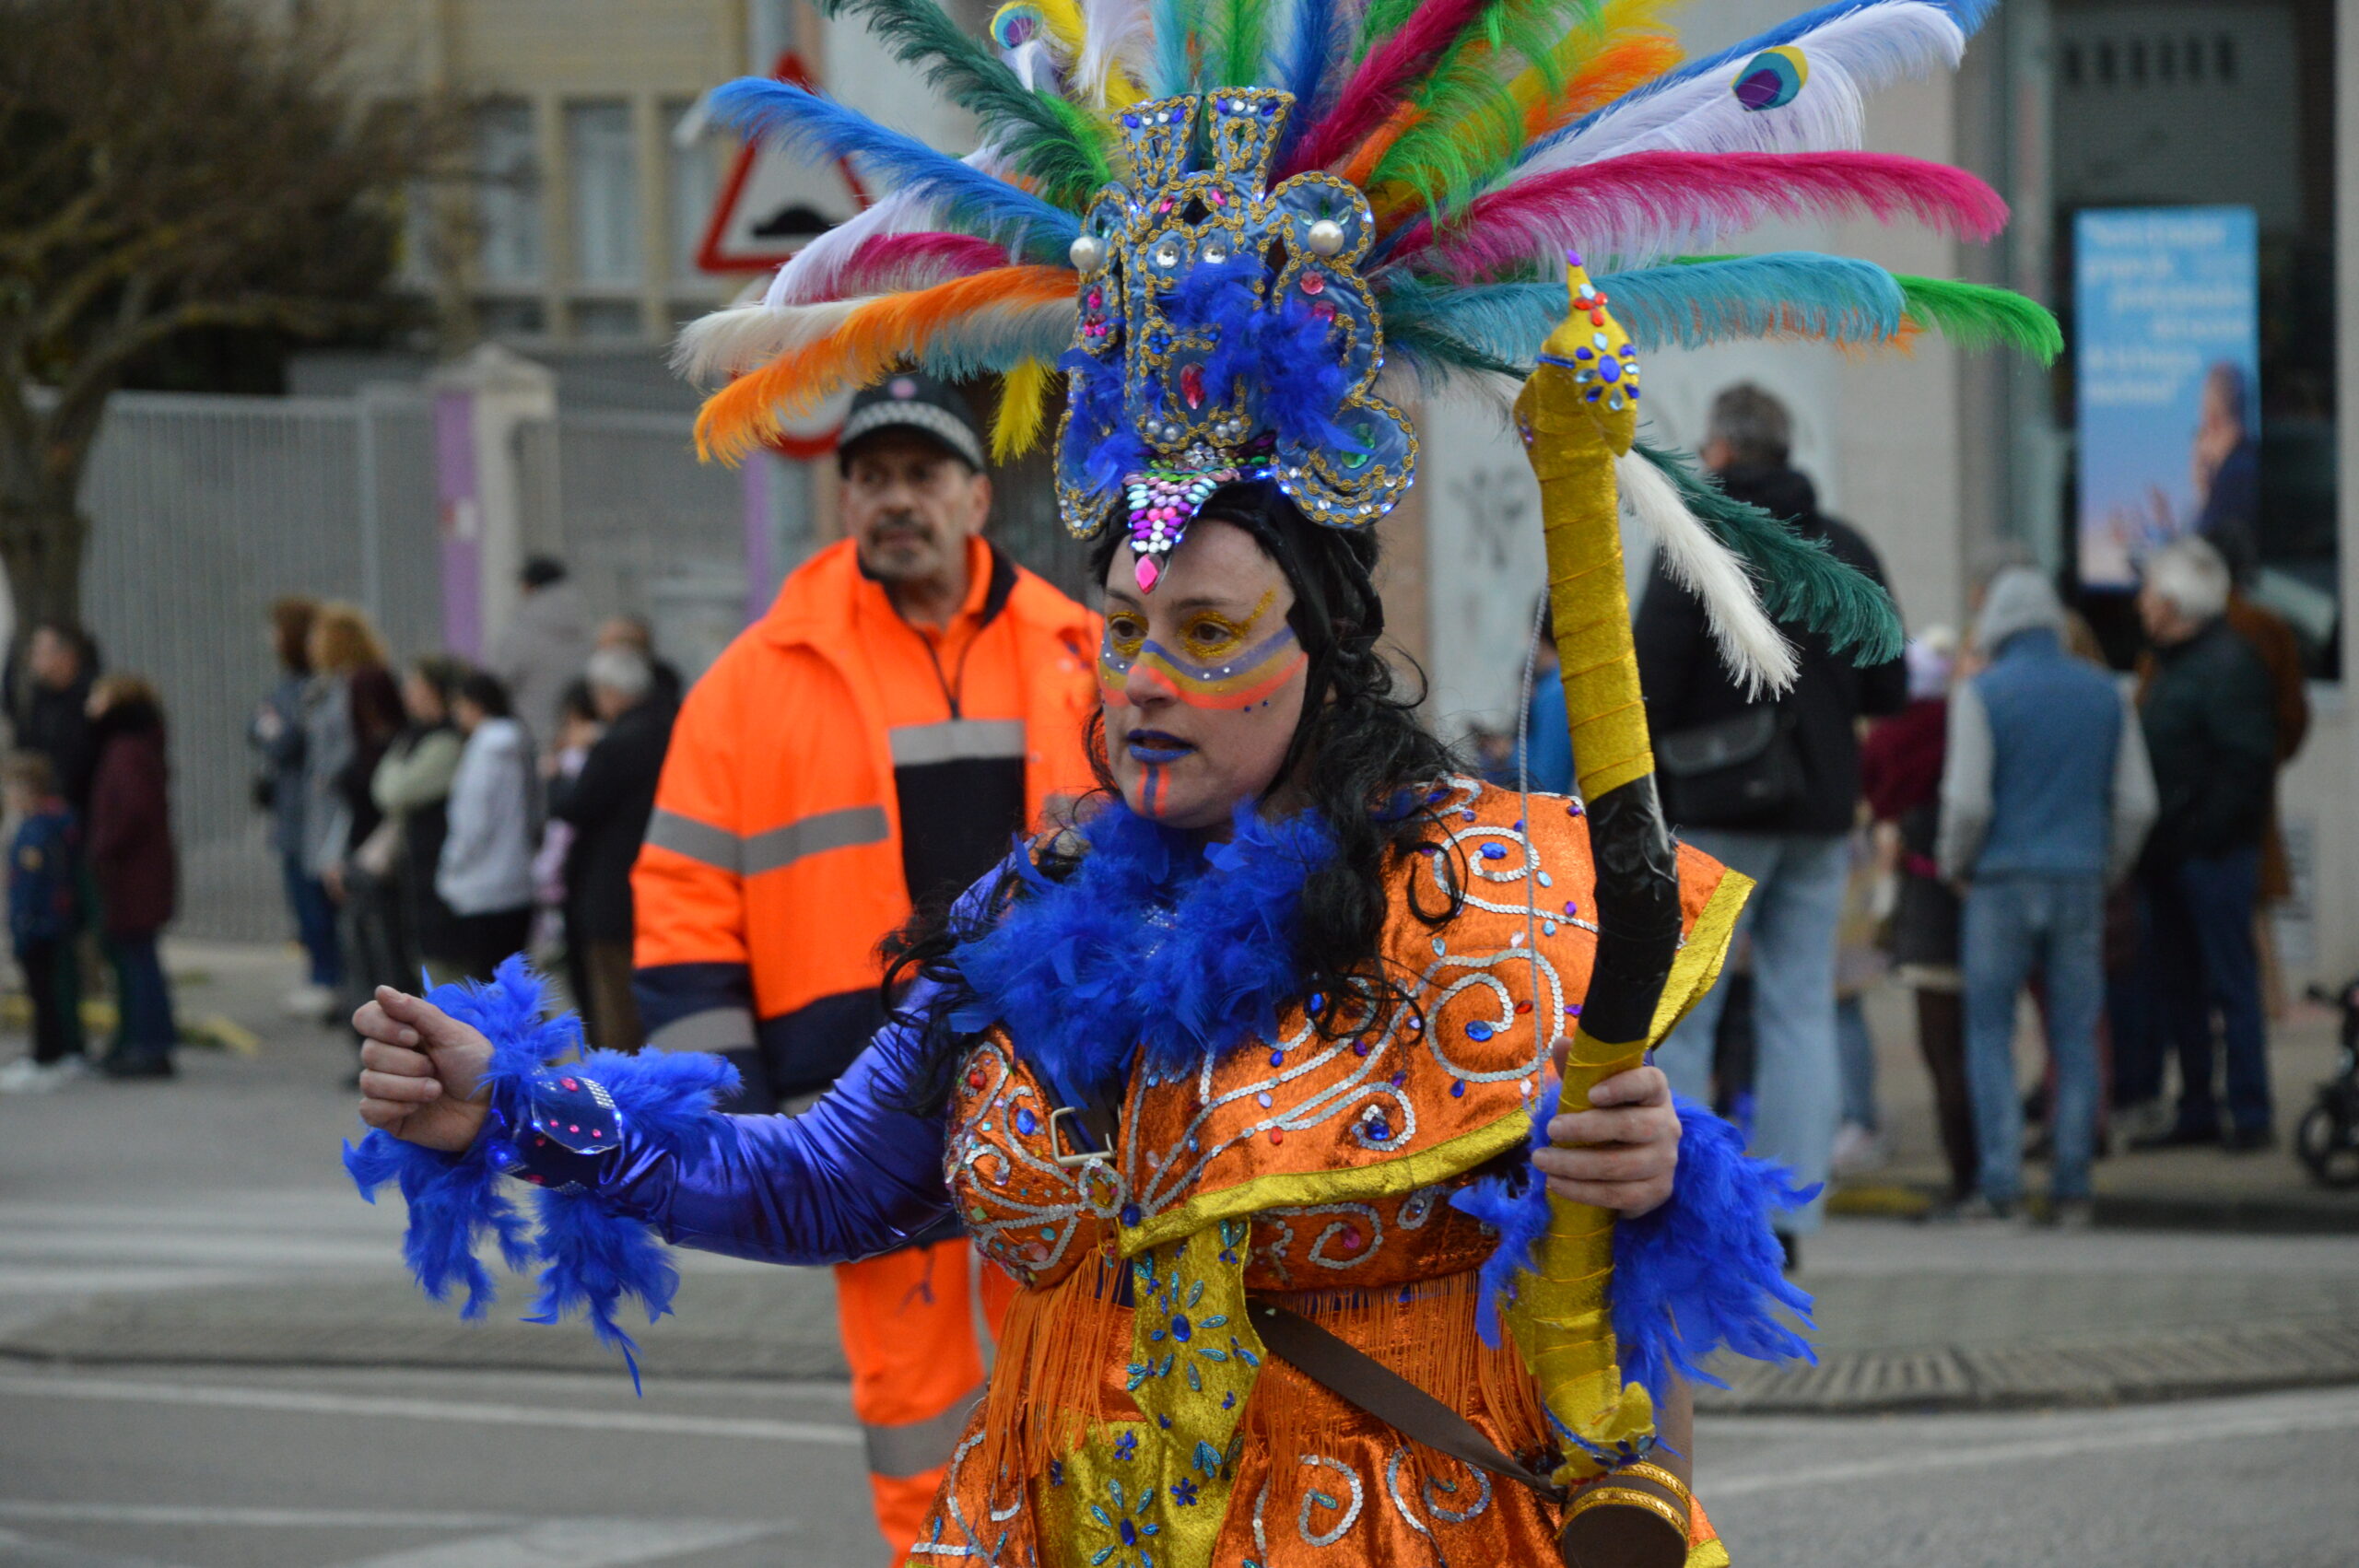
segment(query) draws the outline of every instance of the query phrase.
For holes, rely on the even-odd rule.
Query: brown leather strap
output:
[[[1555,1504],[1564,1503],[1564,1491],[1508,1456],[1448,1405],[1309,1318],[1259,1296],[1248,1296],[1252,1322],[1267,1350],[1350,1404],[1418,1443],[1491,1473],[1525,1485]]]

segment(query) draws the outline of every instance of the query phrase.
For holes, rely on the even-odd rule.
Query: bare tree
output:
[[[0,0],[0,550],[20,628],[48,619],[78,626],[80,575],[88,527],[77,492],[109,398],[143,357],[193,328],[252,328],[319,337],[384,321],[396,304],[387,287],[396,258],[404,192],[441,170],[457,117],[414,103],[370,99],[349,86],[346,41],[299,6],[268,21],[235,0]]]

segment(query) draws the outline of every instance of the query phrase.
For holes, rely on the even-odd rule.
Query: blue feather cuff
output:
[[[1614,1225],[1612,1312],[1621,1370],[1661,1403],[1673,1376],[1720,1387],[1702,1363],[1722,1349],[1765,1362],[1815,1361],[1807,1340],[1774,1310],[1782,1305],[1808,1326],[1812,1298],[1782,1276],[1783,1253],[1769,1222],[1773,1214],[1808,1201],[1817,1189],[1796,1189],[1784,1168],[1746,1155],[1739,1131],[1696,1101],[1676,1100],[1683,1129],[1672,1197],[1661,1209]],[[1515,1276],[1532,1268],[1532,1249],[1549,1223],[1546,1186],[1526,1160],[1455,1193],[1452,1205],[1499,1232],[1499,1244],[1482,1270],[1478,1327],[1487,1343],[1498,1343],[1498,1302],[1515,1297]],[[1555,1113],[1557,1086],[1552,1083],[1534,1103],[1531,1148],[1544,1147],[1546,1123]]]
[[[438,1302],[464,1285],[463,1316],[480,1317],[494,1298],[494,1283],[477,1251],[487,1238],[514,1272],[538,1267],[539,1292],[526,1321],[552,1323],[581,1310],[599,1340],[619,1350],[638,1383],[634,1344],[615,1316],[625,1295],[638,1298],[652,1324],[668,1311],[679,1280],[648,1225],[610,1211],[580,1178],[604,1164],[603,1149],[587,1157],[559,1142],[534,1149],[533,1129],[548,1121],[548,1109],[585,1094],[612,1106],[612,1143],[692,1159],[734,1143],[734,1125],[712,1106],[736,1086],[736,1070],[720,1057],[651,1052],[632,1056],[601,1050],[582,1055],[580,1025],[572,1016],[544,1017],[544,986],[519,955],[501,964],[492,984],[440,986],[427,1000],[485,1034],[493,1049],[484,1079],[491,1111],[484,1134],[462,1155],[425,1150],[376,1130],[344,1149],[345,1166],[369,1201],[387,1183],[398,1184],[410,1212],[403,1253],[422,1290]],[[538,1193],[536,1235],[497,1186],[502,1172],[539,1173],[555,1170],[560,1183]],[[544,1069],[568,1052],[580,1058],[561,1078]]]

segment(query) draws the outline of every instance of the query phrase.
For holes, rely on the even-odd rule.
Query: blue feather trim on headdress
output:
[[[712,1107],[738,1082],[735,1070],[722,1057],[655,1052],[631,1056],[606,1050],[581,1054],[581,1024],[572,1015],[544,1016],[545,987],[520,954],[499,965],[493,983],[439,986],[426,1000],[487,1036],[493,1051],[482,1082],[495,1119],[464,1154],[449,1154],[405,1143],[379,1129],[343,1148],[346,1167],[367,1200],[388,1182],[398,1182],[409,1211],[404,1256],[428,1296],[442,1301],[455,1284],[467,1288],[463,1316],[478,1318],[494,1298],[494,1286],[475,1250],[487,1235],[512,1271],[539,1268],[539,1292],[528,1322],[553,1323],[580,1309],[600,1341],[621,1351],[638,1386],[634,1344],[615,1316],[624,1296],[637,1297],[653,1323],[669,1310],[678,1279],[648,1225],[605,1210],[593,1191],[543,1191],[537,1208],[539,1234],[528,1235],[524,1221],[498,1187],[505,1132],[526,1126],[534,1078],[561,1055],[580,1057],[572,1071],[606,1089],[633,1148],[697,1159],[734,1141],[734,1125]]]
[[[1024,889],[992,930],[959,947],[954,960],[973,995],[953,1014],[954,1026],[969,1032],[1004,1022],[1029,1065],[1066,1099],[1122,1076],[1133,1047],[1144,1047],[1148,1066],[1160,1073],[1188,1070],[1275,1032],[1279,1009],[1301,996],[1295,935],[1303,883],[1337,853],[1333,836],[1313,813],[1270,823],[1240,804],[1231,841],[1200,846],[1111,801],[1083,826],[1090,850],[1065,882],[1051,882],[1025,857],[1016,860]]]
[[[1620,1370],[1661,1404],[1672,1376],[1724,1387],[1702,1363],[1721,1349],[1764,1362],[1815,1361],[1807,1340],[1772,1310],[1780,1305],[1809,1324],[1812,1298],[1783,1277],[1781,1252],[1769,1216],[1809,1200],[1817,1188],[1796,1189],[1783,1167],[1745,1155],[1740,1132],[1694,1100],[1675,1101],[1683,1128],[1672,1199],[1647,1215],[1615,1223],[1611,1302]],[[1498,1245],[1480,1270],[1479,1330],[1487,1344],[1499,1343],[1498,1304],[1516,1297],[1515,1277],[1534,1268],[1534,1247],[1548,1225],[1549,1205],[1545,1183],[1525,1159],[1452,1195],[1452,1206],[1498,1231]],[[1560,1085],[1551,1082],[1533,1102],[1531,1150],[1547,1146],[1546,1124],[1555,1114]]]

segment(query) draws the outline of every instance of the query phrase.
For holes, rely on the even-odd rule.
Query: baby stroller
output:
[[[2314,986],[2308,990],[2311,999],[2341,1009],[2339,1065],[2336,1076],[2318,1086],[2316,1103],[2306,1111],[2296,1128],[2295,1151],[2317,1182],[2333,1188],[2359,1188],[2359,979],[2354,979],[2335,994]]]

